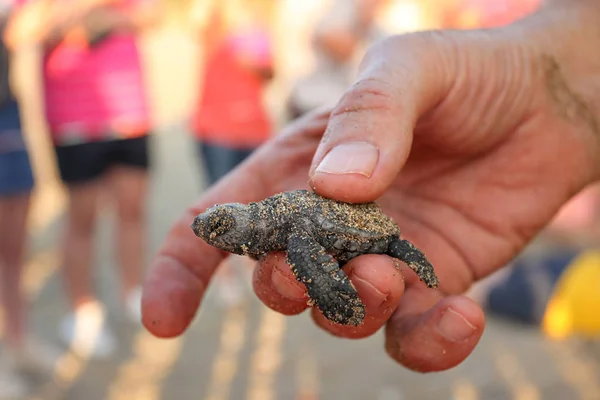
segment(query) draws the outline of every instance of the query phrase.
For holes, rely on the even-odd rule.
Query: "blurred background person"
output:
[[[317,23],[312,33],[312,41],[314,57],[314,66],[308,74],[299,78],[293,86],[287,102],[287,113],[289,118],[294,119],[324,104],[336,103],[353,81],[358,63],[362,57],[368,45],[380,38],[384,37],[385,32],[377,23],[378,12],[386,5],[387,0],[331,0],[323,15]]]
[[[116,208],[115,245],[121,276],[121,291],[126,313],[136,322],[140,320],[140,286],[145,258],[146,202],[149,168],[149,138],[151,123],[136,35],[156,21],[159,12],[157,0],[32,0],[39,17],[34,29],[24,29],[20,40],[37,42],[43,49],[43,83],[45,112],[56,154],[60,175],[68,191],[68,207],[63,249],[63,276],[72,311],[60,322],[59,335],[64,343],[77,353],[92,357],[105,357],[113,354],[117,347],[115,336],[107,321],[105,307],[94,293],[91,269],[97,216],[101,202],[107,198],[114,201]]]
[[[207,187],[213,185],[245,159],[273,134],[273,124],[264,99],[265,89],[274,76],[271,28],[277,0],[194,0],[192,17],[202,50],[204,62],[198,95],[198,101],[192,116],[191,124],[201,168],[205,171]],[[222,298],[229,304],[237,304],[241,299],[241,289],[235,277],[233,261],[238,260],[237,267],[243,268],[239,257],[232,257],[222,267],[220,273]]]
[[[207,175],[207,184],[212,185],[234,168],[270,137],[273,131],[269,113],[263,98],[265,88],[274,76],[272,53],[272,41],[270,32],[271,20],[276,4],[276,0],[194,0],[198,3],[209,3],[203,7],[207,21],[200,21],[199,36],[205,62],[198,94],[198,102],[192,117],[191,127],[196,140],[199,159]]]
[[[4,320],[4,334],[3,347],[0,353],[0,398],[15,398],[27,395],[29,389],[27,379],[21,374],[29,372],[51,372],[59,352],[29,333],[27,313],[27,300],[23,291],[22,281],[24,258],[28,241],[27,223],[31,194],[34,187],[34,177],[22,129],[20,110],[16,94],[12,91],[10,70],[12,51],[4,40],[5,29],[18,3],[12,0],[0,2],[0,32],[2,36],[0,42],[0,283],[0,289]]]

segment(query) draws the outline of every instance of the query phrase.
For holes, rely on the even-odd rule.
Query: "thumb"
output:
[[[418,118],[440,102],[450,89],[456,63],[453,49],[455,44],[448,36],[453,33],[427,32],[415,33],[390,37],[372,46],[366,54],[360,66],[357,80],[342,97],[332,112],[326,132],[313,159],[310,171],[310,185],[319,194],[339,200],[351,202],[367,202],[377,199],[389,186],[405,163],[411,148],[414,128]]]

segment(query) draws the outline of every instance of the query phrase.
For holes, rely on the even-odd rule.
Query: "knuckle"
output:
[[[393,110],[395,106],[394,93],[391,83],[385,81],[379,78],[369,77],[360,79],[345,92],[331,114],[332,117],[351,114],[360,113],[367,111],[379,111],[388,112]]]
[[[438,31],[423,31],[389,36],[371,45],[367,50],[359,66],[359,78],[341,97],[333,111],[332,116],[346,115],[364,111],[379,111],[388,112],[396,110],[399,106],[400,99],[405,89],[410,91],[411,85],[442,65],[448,64],[455,53],[456,43],[458,39],[454,33],[450,33]]]
[[[461,37],[467,36],[465,32],[460,32],[441,30],[429,30],[425,31],[413,32],[391,36],[383,40],[382,45],[386,46],[384,50],[387,52],[393,52],[397,53],[400,51],[405,55],[409,53],[417,54],[428,53],[442,49],[453,49]]]
[[[469,43],[473,42],[477,34],[463,31],[430,30],[426,31],[412,32],[389,36],[372,45],[367,51],[359,69],[369,68],[373,65],[381,64],[385,59],[392,60],[386,62],[393,65],[397,75],[402,74],[402,70],[410,70],[413,74],[420,72],[424,73],[441,68],[447,69],[455,63],[461,51]]]

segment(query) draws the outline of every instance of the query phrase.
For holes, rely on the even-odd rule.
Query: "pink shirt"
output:
[[[135,137],[146,134],[150,127],[150,119],[143,79],[141,62],[134,34],[115,33],[93,49],[83,44],[63,43],[45,55],[43,68],[46,116],[54,143],[62,145],[117,138]],[[123,6],[131,6],[133,1],[125,0]]]

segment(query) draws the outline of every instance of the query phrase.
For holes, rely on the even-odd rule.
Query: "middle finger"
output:
[[[312,311],[314,322],[323,329],[336,336],[348,338],[361,338],[369,336],[378,331],[386,322],[398,306],[401,297],[404,291],[404,279],[396,265],[397,261],[387,256],[375,255],[363,255],[347,263],[343,269],[349,277],[365,306],[366,315],[363,323],[359,326],[350,326],[342,325],[331,322],[315,307]],[[286,261],[285,253],[274,253],[264,258],[259,264],[254,276],[254,287],[258,297],[270,308],[285,315],[293,315],[298,314],[308,308],[308,299],[305,286],[297,281]]]

